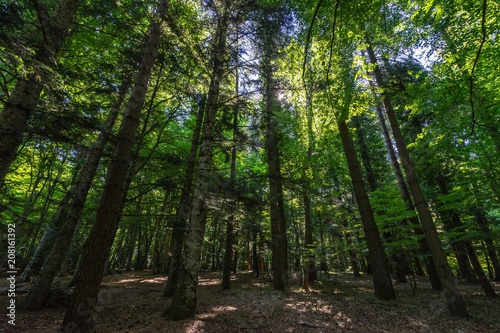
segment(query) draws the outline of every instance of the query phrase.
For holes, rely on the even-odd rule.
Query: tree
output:
[[[172,251],[170,264],[168,273],[169,273],[166,286],[163,295],[165,297],[170,297],[174,295],[174,291],[177,284],[181,266],[182,256],[182,249],[184,244],[184,240],[186,225],[189,218],[190,210],[190,202],[192,198],[193,178],[195,171],[197,154],[199,146],[203,120],[203,116],[205,112],[205,97],[201,97],[198,107],[198,111],[196,117],[196,124],[192,135],[191,146],[186,164],[185,175],[183,186],[173,225],[172,239],[172,243],[171,247]]]
[[[260,23],[260,33],[262,40],[262,49],[261,74],[263,78],[264,104],[263,107],[263,118],[265,126],[265,144],[268,169],[270,214],[271,224],[273,268],[273,289],[284,291],[287,280],[287,269],[288,267],[287,250],[286,223],[283,199],[283,189],[280,162],[279,137],[276,116],[279,111],[280,106],[276,96],[277,92],[277,85],[273,74],[275,70],[272,65],[273,60],[277,57],[276,51],[278,46],[277,39],[280,25],[283,24],[282,8],[270,6],[262,8],[262,20]]]
[[[16,152],[22,141],[23,135],[26,129],[26,125],[43,89],[43,80],[49,80],[46,70],[41,70],[42,66],[52,67],[57,56],[69,32],[70,25],[77,11],[80,1],[78,0],[61,0],[51,16],[47,17],[44,9],[38,8],[38,17],[41,24],[40,29],[43,34],[39,34],[35,37],[36,43],[32,46],[37,49],[33,60],[41,64],[38,70],[34,68],[28,71],[31,73],[26,76],[18,78],[15,86],[9,96],[0,115],[0,188],[4,186],[5,175],[7,174],[9,166],[15,156]]]
[[[223,271],[223,276],[221,286],[222,290],[226,290],[230,289],[230,284],[231,270],[233,267],[233,255],[234,251],[233,249],[235,241],[235,217],[237,201],[234,199],[229,202],[229,216],[227,217],[226,228],[226,234],[225,247]],[[232,136],[231,159],[230,170],[229,191],[233,198],[236,197],[236,173],[237,151],[238,122],[239,116],[239,85],[238,62],[237,60],[236,69],[235,91],[236,101],[233,107]],[[236,52],[238,58],[238,48]],[[236,37],[238,40],[238,32]]]
[[[120,108],[124,100],[128,89],[129,84],[126,80],[122,86],[117,99],[116,103],[110,112],[102,131],[86,157],[84,164],[78,175],[74,186],[68,194],[72,197],[70,203],[62,202],[57,211],[61,213],[54,216],[54,225],[61,228],[55,232],[55,237],[52,237],[53,244],[48,256],[43,265],[43,270],[26,298],[26,308],[29,310],[38,310],[42,309],[49,295],[51,287],[55,277],[62,267],[63,261],[71,244],[77,225],[80,220],[87,196],[94,178],[95,177],[102,154],[119,113]],[[43,237],[40,241],[42,246]],[[57,225],[62,223],[62,227]]]
[[[377,104],[376,108],[377,114],[384,138],[386,146],[393,170],[397,181],[401,196],[405,203],[409,212],[414,212],[415,208],[407,185],[402,173],[400,166],[392,141],[381,106]],[[434,290],[442,290],[442,286],[436,271],[433,258],[429,254],[429,247],[423,235],[423,233],[417,216],[412,216],[409,220],[413,227],[415,234],[418,238],[421,253],[424,257],[426,267],[432,286]]]
[[[135,133],[139,125],[139,121],[148,86],[161,38],[161,21],[168,8],[167,0],[161,0],[159,4],[150,27],[148,42],[145,48],[138,75],[129,100],[119,132],[120,139],[116,146],[98,211],[96,216],[96,220],[89,237],[87,250],[83,258],[82,265],[77,278],[76,286],[71,303],[63,322],[61,330],[66,331],[77,328],[84,332],[90,331],[91,324],[103,271],[116,231],[121,202],[125,188],[125,183],[128,173],[128,166],[134,142]],[[82,314],[82,306],[86,309]]]
[[[466,305],[458,290],[454,280],[454,277],[441,246],[436,228],[430,211],[420,186],[418,179],[403,138],[390,98],[386,91],[383,95],[383,102],[402,163],[408,182],[410,191],[414,200],[415,207],[419,215],[421,225],[432,255],[441,283],[449,312],[452,316],[465,317],[469,316]],[[385,83],[372,47],[368,40],[367,52],[370,62],[375,66],[373,71],[377,85],[383,89],[387,89]]]

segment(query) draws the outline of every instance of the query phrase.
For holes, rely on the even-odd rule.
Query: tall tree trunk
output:
[[[215,133],[215,123],[219,106],[220,84],[225,74],[228,60],[227,45],[229,18],[231,11],[231,0],[225,0],[222,6],[213,47],[212,62],[213,66],[208,95],[200,149],[193,197],[191,201],[191,213],[185,236],[183,251],[183,259],[180,266],[180,271],[177,284],[170,307],[165,311],[165,315],[172,320],[182,320],[194,316],[196,311],[198,278],[200,259],[208,210],[206,202],[212,177],[212,156]]]
[[[276,85],[274,77],[275,68],[273,68],[272,61],[277,58],[277,51],[275,45],[279,30],[276,25],[277,21],[272,21],[272,13],[280,9],[270,7],[262,9],[262,16],[260,24],[262,31],[262,50],[261,73],[263,80],[264,104],[263,117],[266,129],[265,134],[265,146],[267,159],[269,186],[270,217],[271,223],[273,281],[273,289],[284,291],[287,280],[287,248],[286,223],[284,210],[283,195],[278,132],[276,126],[276,113],[279,108],[278,102],[276,96]]]
[[[408,182],[410,191],[414,200],[414,204],[419,216],[423,231],[433,257],[435,264],[443,289],[444,294],[449,312],[452,316],[463,317],[468,317],[469,315],[466,305],[455,283],[454,277],[449,265],[445,254],[441,246],[437,231],[431,213],[419,184],[419,181],[412,163],[394,110],[392,106],[392,102],[386,91],[383,95],[383,101],[396,144]],[[367,50],[370,62],[375,66],[374,71],[374,75],[377,85],[383,89],[387,89],[385,83],[372,47],[368,40]]]
[[[304,246],[304,267],[303,290],[309,290],[309,281],[315,281],[317,278],[317,271],[315,263],[315,248],[314,244],[311,208],[310,187],[311,185],[312,171],[311,167],[314,142],[313,123],[312,98],[311,93],[306,90],[306,101],[307,139],[308,137],[306,167],[304,173],[304,186],[303,190],[304,218],[305,233]]]
[[[116,232],[120,210],[122,206],[122,199],[128,174],[128,164],[130,160],[136,132],[138,128],[141,114],[149,82],[161,39],[161,21],[168,8],[168,0],[160,0],[156,13],[150,26],[149,38],[145,48],[137,79],[127,106],[119,133],[119,138],[111,163],[96,217],[96,221],[90,233],[88,249],[82,263],[82,268],[77,278],[74,294],[62,325],[62,330],[70,331],[77,327],[83,332],[90,331],[94,311],[97,301],[97,297],[104,267]]]
[[[198,107],[198,112],[196,118],[196,123],[193,131],[190,150],[187,161],[183,186],[173,225],[170,263],[167,282],[163,293],[163,297],[170,297],[174,295],[174,291],[179,277],[186,225],[190,214],[192,194],[193,182],[197,159],[196,159],[199,146],[203,120],[203,116],[205,112],[205,97],[201,97]]]
[[[337,119],[337,124],[340,134],[356,199],[365,233],[365,238],[367,243],[369,254],[369,262],[373,270],[373,280],[376,297],[385,300],[391,300],[396,298],[390,275],[388,262],[384,250],[383,245],[379,231],[377,227],[373,212],[365,186],[361,171],[360,165],[357,159],[354,144],[351,138],[348,127],[345,121]]]
[[[367,145],[361,124],[360,116],[356,116],[350,119],[356,130],[356,142],[360,153],[362,164],[366,174],[369,191],[374,191],[378,189],[378,182],[376,181],[375,172],[372,166],[371,159],[369,153],[369,149]],[[404,252],[400,251],[394,251],[391,255],[392,261],[392,266],[394,267],[396,282],[399,283],[407,283],[406,275],[407,270],[407,264]],[[387,231],[384,235],[388,242],[393,242],[397,240],[392,231]],[[406,223],[404,220],[399,223]]]
[[[68,206],[59,208],[61,216],[54,218],[64,220],[61,228],[56,234],[55,241],[43,265],[43,270],[26,298],[27,309],[32,310],[38,310],[42,309],[49,295],[51,286],[63,263],[65,257],[71,245],[72,240],[83,210],[87,196],[98,168],[101,157],[108,141],[127,91],[129,84],[124,82],[120,88],[118,99],[111,110],[100,134],[85,158],[84,164],[77,177],[74,188],[72,188],[71,195],[72,199]]]
[[[259,256],[257,239],[258,233],[258,229],[256,228],[250,232],[252,232],[252,267],[253,273],[251,274],[258,278],[260,273],[259,266]]]
[[[369,149],[366,143],[365,136],[362,129],[361,123],[360,116],[355,116],[351,118],[351,122],[354,126],[356,130],[356,143],[359,150],[360,155],[362,164],[365,171],[369,191],[374,191],[378,189],[378,183],[375,176],[375,172],[372,166],[371,159],[369,153]]]
[[[395,175],[402,198],[406,205],[408,211],[415,212],[415,208],[407,185],[402,173],[400,166],[385,119],[382,108],[377,104],[376,109],[379,121],[382,131],[393,171]],[[409,221],[413,227],[413,230],[418,240],[420,253],[423,256],[427,271],[433,290],[442,290],[442,286],[434,264],[434,260],[430,254],[430,250],[422,230],[417,216],[409,217]]]
[[[225,249],[222,281],[221,290],[226,290],[230,289],[230,280],[234,250],[233,250],[235,239],[235,233],[234,229],[236,206],[237,202],[236,199],[236,170],[237,148],[238,121],[239,107],[239,101],[238,97],[239,93],[239,84],[238,69],[236,66],[236,78],[235,87],[236,103],[233,112],[233,132],[231,154],[230,177],[229,193],[232,198],[229,203],[229,215],[226,224],[226,232]]]
[[[266,144],[269,184],[270,207],[271,215],[272,254],[273,260],[273,288],[276,290],[285,290],[285,285],[287,282],[287,249],[286,226],[284,211],[282,183],[280,164],[279,152],[274,122],[271,118],[273,109],[268,98],[266,105],[268,121],[266,135]]]
[[[0,115],[0,188],[3,187],[6,175],[9,167],[15,156],[17,150],[22,141],[26,126],[40,95],[43,88],[44,74],[39,72],[33,72],[24,77],[18,79]],[[43,33],[35,43],[34,48],[36,52],[34,57],[36,61],[50,67],[54,66],[54,61],[65,40],[68,33],[70,25],[75,15],[80,2],[79,0],[61,0],[52,15],[47,20],[41,19]]]

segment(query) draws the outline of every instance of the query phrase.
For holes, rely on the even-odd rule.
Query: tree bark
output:
[[[227,48],[227,38],[228,32],[231,0],[224,0],[220,15],[213,47],[212,62],[213,66],[208,95],[198,162],[198,167],[191,206],[191,215],[187,226],[183,248],[183,259],[181,263],[178,281],[170,307],[165,312],[165,316],[172,320],[182,320],[195,316],[197,304],[197,290],[200,259],[208,210],[207,203],[212,176],[212,153],[216,131],[215,124],[219,106],[220,84],[226,72],[226,66],[228,61]]]
[[[396,298],[389,271],[389,267],[378,228],[377,227],[373,212],[365,186],[362,175],[360,165],[357,159],[354,144],[351,138],[348,127],[345,121],[337,119],[337,124],[340,134],[356,199],[365,233],[365,239],[367,243],[369,254],[369,262],[373,270],[373,280],[376,297],[385,300],[392,300]]]
[[[10,163],[15,159],[16,152],[22,141],[23,135],[26,130],[26,126],[43,88],[43,81],[47,79],[43,72],[38,71],[18,79],[0,115],[0,188],[4,187],[5,177],[9,170]],[[36,51],[34,60],[50,67],[54,66],[54,61],[68,34],[70,25],[75,15],[80,2],[79,0],[61,0],[53,14],[46,22],[42,22],[41,28],[44,32],[37,41],[35,47]]]
[[[423,231],[433,257],[435,264],[442,286],[447,305],[450,315],[460,317],[470,317],[465,303],[455,283],[454,277],[449,265],[445,254],[441,246],[437,231],[430,211],[421,188],[416,172],[410,159],[409,153],[404,142],[404,138],[400,129],[398,121],[390,98],[386,92],[383,93],[383,102],[389,121],[407,180],[408,180],[409,188],[414,200],[414,204],[419,216]],[[385,90],[386,86],[371,44],[368,40],[367,50],[370,62],[375,66],[374,71],[374,76],[378,86]]]
[[[307,139],[308,137],[306,167],[304,173],[304,186],[303,190],[304,218],[305,233],[304,246],[304,269],[303,289],[308,291],[309,285],[309,281],[315,281],[317,278],[317,271],[315,263],[315,247],[314,243],[311,208],[310,187],[312,172],[311,167],[314,142],[313,123],[312,97],[310,92],[306,91],[306,99]]]
[[[149,82],[161,39],[161,21],[168,8],[168,0],[160,0],[155,16],[151,22],[149,36],[144,52],[136,82],[127,105],[119,133],[119,139],[117,143],[108,173],[101,200],[96,217],[96,221],[90,233],[88,248],[82,263],[82,267],[76,281],[76,285],[73,297],[63,322],[61,331],[70,331],[77,328],[82,332],[88,332],[91,328],[93,314],[97,301],[97,297],[104,267],[116,232],[118,222],[117,218],[122,207],[122,199],[128,174],[128,163],[131,157],[136,132],[138,128],[141,114]]]

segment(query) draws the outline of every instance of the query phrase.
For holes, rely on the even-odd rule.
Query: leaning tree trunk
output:
[[[433,257],[435,264],[443,289],[444,294],[449,312],[452,316],[463,317],[468,317],[469,315],[466,305],[455,283],[454,276],[448,263],[440,242],[434,221],[420,185],[416,172],[410,158],[391,100],[385,91],[383,97],[383,103],[390,123],[394,138],[408,182],[410,191],[414,200],[414,204],[419,216],[423,231]],[[377,85],[383,89],[387,88],[385,83],[372,47],[368,40],[367,50],[370,62],[375,66],[374,71],[374,75]]]
[[[82,332],[90,331],[94,311],[97,301],[97,297],[104,267],[116,232],[118,222],[117,218],[120,212],[122,198],[125,188],[128,173],[128,163],[131,157],[136,132],[138,128],[141,114],[149,82],[159,46],[162,33],[161,28],[161,21],[168,8],[168,0],[160,0],[156,14],[150,26],[150,32],[148,41],[144,51],[137,79],[127,106],[119,133],[119,137],[109,169],[100,204],[96,217],[96,221],[89,236],[88,248],[82,263],[81,269],[76,281],[75,291],[62,325],[62,331],[71,331],[76,327]]]
[[[38,310],[42,309],[49,295],[50,289],[55,278],[60,270],[68,251],[83,210],[87,196],[98,168],[100,160],[111,133],[128,88],[128,83],[124,82],[121,87],[120,94],[115,106],[111,109],[105,124],[102,130],[89,153],[79,174],[71,194],[72,198],[71,203],[64,208],[60,207],[61,215],[57,218],[63,220],[61,228],[56,234],[55,241],[49,254],[43,264],[43,270],[26,298],[26,305],[28,310]]]
[[[375,221],[374,215],[364,183],[360,165],[357,159],[354,144],[351,138],[348,127],[345,121],[337,119],[337,124],[341,138],[355,195],[361,218],[369,253],[369,262],[373,270],[373,280],[376,297],[385,300],[391,300],[397,298],[392,283],[387,258],[385,254],[380,234]]]
[[[378,189],[378,182],[376,181],[375,172],[372,166],[369,150],[365,138],[365,134],[362,129],[360,116],[355,116],[350,119],[356,130],[356,141],[361,159],[361,163],[365,171],[369,191],[374,191]],[[396,283],[407,283],[406,275],[408,267],[404,251],[394,251],[391,255],[394,269],[394,275],[396,279]],[[391,230],[384,233],[384,236],[388,242],[393,242],[397,240],[397,238]],[[404,220],[399,223],[404,223],[407,221]]]
[[[473,267],[474,271],[478,277],[480,283],[486,295],[490,297],[498,297],[494,289],[486,276],[478,259],[475,250],[473,246],[468,239],[465,243],[466,252],[469,257]]]
[[[29,74],[25,77],[19,78],[8,98],[3,110],[0,114],[0,188],[3,187],[8,168],[15,157],[16,152],[22,141],[23,133],[25,132],[27,123],[37,102],[43,87],[43,81],[48,79],[45,73],[38,71]],[[54,60],[62,46],[69,31],[70,25],[75,15],[80,2],[79,0],[61,0],[58,5],[52,16],[44,19],[43,15],[39,15],[44,35],[40,34],[39,40],[37,40],[34,49],[36,49],[34,60],[47,66],[52,67]]]
[[[220,84],[225,74],[228,60],[227,43],[231,0],[226,0],[219,21],[213,47],[212,62],[213,66],[206,108],[196,176],[193,197],[191,201],[191,214],[186,230],[183,248],[183,259],[181,263],[178,281],[170,307],[164,312],[165,316],[172,320],[182,320],[194,316],[196,312],[198,277],[202,247],[208,210],[207,199],[212,178],[212,154],[216,130],[215,126],[219,105]]]
[[[392,168],[395,175],[402,198],[406,205],[408,211],[415,212],[415,208],[408,188],[404,179],[400,166],[384,116],[383,111],[380,105],[376,105],[377,114],[384,138],[385,143],[391,163]],[[418,217],[414,216],[409,218],[410,223],[412,224],[415,235],[418,240],[420,254],[424,255],[424,260],[431,284],[433,290],[442,290],[442,286],[434,264],[434,261],[430,253],[429,247],[426,240],[423,236],[423,232],[419,222]]]

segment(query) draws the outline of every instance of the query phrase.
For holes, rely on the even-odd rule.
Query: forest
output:
[[[500,329],[500,101],[500,2],[489,0],[101,0],[0,0],[0,274],[1,332],[355,332],[493,332]]]

